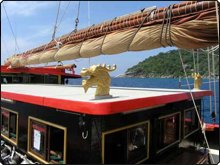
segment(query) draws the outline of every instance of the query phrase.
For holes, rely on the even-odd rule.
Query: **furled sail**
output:
[[[192,49],[202,48],[218,44],[217,20],[216,17],[216,7],[214,1],[204,1],[196,2],[195,0],[172,5],[166,8],[162,8],[158,9],[155,7],[148,8],[131,14],[115,18],[115,19],[74,32],[65,35],[55,39],[47,44],[41,46],[27,51],[21,54],[14,55],[7,59],[8,60],[4,63],[13,67],[19,67],[27,65],[46,63],[50,62],[92,57],[104,54],[108,55],[117,54],[127,51],[137,51],[154,49],[160,47],[175,46],[179,48]]]

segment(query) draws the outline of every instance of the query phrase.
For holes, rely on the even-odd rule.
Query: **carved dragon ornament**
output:
[[[90,77],[87,79],[82,81],[82,85],[84,89],[85,93],[87,92],[89,88],[93,86],[97,86],[96,90],[95,97],[110,96],[109,94],[110,88],[111,79],[109,73],[110,72],[116,70],[116,65],[113,65],[111,68],[110,65],[108,65],[106,66],[105,64],[101,65],[100,64],[98,65],[93,65],[89,68],[83,68],[80,74],[83,77]]]

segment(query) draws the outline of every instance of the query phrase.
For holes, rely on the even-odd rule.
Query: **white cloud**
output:
[[[25,16],[30,16],[39,12],[40,9],[50,6],[56,3],[50,3],[46,1],[9,1],[7,2],[8,1],[4,2],[4,5],[8,14],[8,15]]]

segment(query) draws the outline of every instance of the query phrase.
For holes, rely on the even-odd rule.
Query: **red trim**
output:
[[[80,75],[65,73],[65,69],[61,68],[45,67],[30,67],[14,68],[8,68],[8,66],[1,66],[1,73],[24,73],[35,74],[42,75],[46,74],[55,75],[59,75],[70,78],[81,78],[81,76]]]
[[[191,100],[190,94],[185,92],[184,92],[168,95],[157,96],[144,98],[138,98],[134,99],[117,101],[113,102],[104,102],[100,103],[94,102],[78,101],[59,99],[55,98],[51,98],[21,94],[6,92],[2,91],[1,93],[1,97],[6,99],[10,99],[38,105],[50,107],[67,111],[69,111],[88,114],[95,115],[106,115],[118,113],[131,111],[137,109],[150,107],[169,103],[181,101],[186,100]],[[194,98],[201,98],[201,97],[210,95],[213,93],[210,91],[202,91],[198,92],[193,92]]]
[[[32,124],[32,128],[44,133],[46,132],[46,131],[45,127],[42,127],[36,124]]]
[[[207,123],[205,125],[205,129],[208,130],[214,130],[215,128],[219,128],[219,124],[215,124]]]

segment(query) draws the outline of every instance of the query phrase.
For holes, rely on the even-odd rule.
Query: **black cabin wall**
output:
[[[177,112],[181,112],[181,118],[183,121],[183,111],[188,108],[193,107],[192,101],[184,101],[168,104],[164,106],[132,113],[124,114],[118,114],[103,116],[85,115],[61,111],[57,111],[53,108],[45,107],[32,104],[29,104],[17,101],[14,104],[2,101],[1,102],[1,106],[17,112],[19,113],[19,121],[18,148],[22,149],[24,152],[27,150],[28,116],[32,116],[39,119],[63,126],[67,128],[67,163],[101,163],[101,156],[102,152],[101,145],[101,136],[102,132],[137,123],[144,121],[150,120],[150,145],[149,160],[147,161],[153,162],[156,155],[156,150],[155,146],[157,136],[155,132],[158,117]],[[82,138],[82,131],[85,131],[88,130],[88,137],[85,139]],[[201,100],[196,100],[196,105],[201,105]],[[79,126],[81,121],[85,122],[85,126]]]
[[[27,151],[27,147],[28,125],[28,116],[30,116],[49,122],[66,127],[67,129],[67,153],[66,157],[67,159],[67,163],[78,163],[83,161],[83,163],[87,163],[89,159],[89,156],[90,150],[88,150],[90,147],[90,137],[92,136],[87,136],[89,137],[85,140],[82,138],[81,133],[83,129],[79,126],[79,119],[80,115],[78,114],[74,114],[68,113],[61,111],[56,111],[56,110],[52,108],[35,105],[16,101],[17,102],[13,104],[1,101],[1,105],[4,109],[5,108],[18,112],[19,116],[18,125],[19,130],[18,137],[18,146],[17,146],[21,151],[25,152]],[[86,130],[90,130],[90,126],[89,122],[90,118],[84,117],[86,121]],[[90,135],[90,131],[89,134]]]

